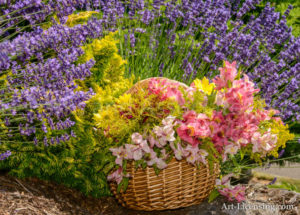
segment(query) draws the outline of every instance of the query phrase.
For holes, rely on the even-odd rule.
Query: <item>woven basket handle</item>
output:
[[[165,80],[167,85],[176,84],[179,86],[183,87],[184,90],[187,90],[189,87],[185,84],[181,82],[177,81],[162,77],[153,77],[149,78],[139,81],[127,91],[125,92],[128,94],[132,94],[136,93],[140,90],[144,90],[148,88],[148,85],[151,80],[155,78],[157,80],[163,81]]]

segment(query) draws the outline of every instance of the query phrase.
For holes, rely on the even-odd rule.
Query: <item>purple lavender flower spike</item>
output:
[[[162,77],[163,76],[163,72],[162,72],[164,67],[164,63],[161,63],[159,67],[159,76]]]
[[[0,160],[4,160],[8,158],[10,155],[11,157],[11,151],[7,150],[9,151],[7,151],[4,153],[0,154]]]
[[[135,46],[135,42],[136,42],[135,38],[134,33],[132,33],[129,35],[131,48],[134,48]]]
[[[277,177],[276,177],[268,184],[270,185],[274,184],[277,180]]]
[[[278,157],[278,159],[282,157],[285,151],[286,150],[282,149],[279,154]]]

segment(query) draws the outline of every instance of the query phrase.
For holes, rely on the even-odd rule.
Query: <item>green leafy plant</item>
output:
[[[297,192],[300,193],[300,188],[293,184],[288,182],[284,182],[284,181],[279,184],[268,185],[269,188],[277,188],[284,189]]]
[[[16,144],[14,156],[0,163],[0,169],[9,171],[9,174],[22,178],[27,177],[35,177],[46,180],[54,181],[79,190],[88,195],[92,195],[97,197],[111,194],[107,183],[106,176],[114,166],[109,164],[113,163],[114,159],[107,147],[109,144],[104,136],[96,130],[93,121],[94,114],[107,105],[114,102],[117,97],[125,92],[132,84],[132,79],[127,79],[123,78],[125,61],[118,55],[118,50],[116,46],[118,41],[114,38],[113,34],[111,34],[101,39],[96,39],[82,47],[85,52],[80,58],[77,63],[81,63],[93,59],[97,62],[91,70],[92,76],[84,81],[77,80],[76,82],[81,87],[77,90],[89,90],[91,87],[95,93],[93,97],[87,102],[84,110],[77,110],[73,112],[72,119],[77,122],[72,129],[77,136],[66,142],[46,147],[41,147],[30,144],[25,145]]]

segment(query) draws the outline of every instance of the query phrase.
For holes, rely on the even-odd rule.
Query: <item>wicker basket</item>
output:
[[[177,208],[190,206],[202,202],[209,194],[215,185],[215,181],[219,173],[219,168],[218,164],[214,164],[214,171],[210,172],[209,167],[204,165],[199,168],[188,163],[184,160],[178,161],[174,158],[168,165],[167,169],[163,169],[157,176],[153,168],[147,166],[144,170],[141,168],[135,170],[133,163],[128,162],[127,167],[127,171],[131,176],[126,192],[117,193],[117,183],[111,183],[110,186],[119,203],[125,207],[137,210],[143,210],[147,211],[173,209]],[[137,82],[127,93],[135,94],[138,90],[143,90],[148,87],[148,84],[151,78]],[[168,79],[159,77],[158,79],[168,81],[164,84],[170,85],[174,84],[182,87],[187,90],[188,86],[182,83]]]
[[[127,171],[131,176],[126,192],[117,193],[117,183],[111,183],[110,185],[111,189],[119,203],[125,207],[137,210],[143,210],[147,211],[160,210],[173,209],[190,206],[201,203],[209,194],[215,185],[215,181],[219,173],[219,167],[216,163],[211,174],[208,166],[202,165],[198,168],[188,163],[184,160],[180,161],[174,159],[169,163],[167,168],[163,170],[157,176],[153,168],[147,166],[145,170],[141,168],[135,170],[134,165],[128,162]]]

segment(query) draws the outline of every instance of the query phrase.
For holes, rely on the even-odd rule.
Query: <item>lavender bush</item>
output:
[[[70,119],[71,112],[78,108],[84,108],[86,102],[94,92],[90,91],[80,91],[74,81],[77,80],[83,80],[91,74],[90,70],[95,63],[91,60],[80,64],[75,61],[84,53],[81,47],[89,38],[97,38],[102,35],[101,20],[90,20],[86,25],[82,25],[70,28],[61,24],[55,23],[49,28],[44,30],[39,27],[35,27],[33,31],[20,34],[12,40],[5,40],[0,43],[0,95],[0,122],[1,126],[0,131],[0,140],[2,150],[10,149],[8,150],[19,152],[21,148],[26,146],[32,151],[32,146],[46,146],[64,142],[75,136],[74,132],[70,128],[76,123]]]
[[[300,21],[299,23],[300,17],[300,2],[296,0],[289,0],[285,1],[277,0],[270,0],[268,1],[264,0],[263,3],[270,2],[273,7],[275,7],[275,11],[280,13],[283,14],[287,9],[290,10],[289,16],[287,18],[287,23],[289,26],[293,26],[292,30],[292,34],[296,37],[300,36]],[[263,8],[264,4],[263,5],[262,3],[261,8]],[[292,4],[292,8],[291,6]]]
[[[259,86],[267,104],[281,111],[286,122],[300,121],[299,92],[299,51],[300,40],[291,34],[291,29],[286,24],[286,19],[291,7],[281,17],[268,3],[259,15],[251,15],[259,1],[248,0],[239,5],[237,1],[205,1],[193,0],[180,3],[172,1],[166,3],[162,1],[154,1],[152,5],[138,0],[137,4],[132,3],[117,11],[128,11],[128,15],[115,13],[110,8],[110,16],[115,22],[110,23],[118,28],[122,42],[120,48],[122,55],[129,60],[127,71],[143,78],[151,76],[164,76],[187,82],[196,77],[202,78],[205,74],[212,77],[216,74],[216,69],[224,59],[238,62],[240,68],[247,72],[250,78],[256,81]],[[119,19],[115,17],[123,17]]]
[[[0,3],[0,36],[2,37],[2,41],[10,38],[30,29],[32,29],[38,26],[48,26],[51,21],[51,17],[55,16],[57,20],[62,24],[66,22],[66,17],[72,13],[77,10],[88,10],[92,8],[95,9],[99,6],[99,1],[85,0],[52,0],[48,1],[42,0],[1,0]]]

